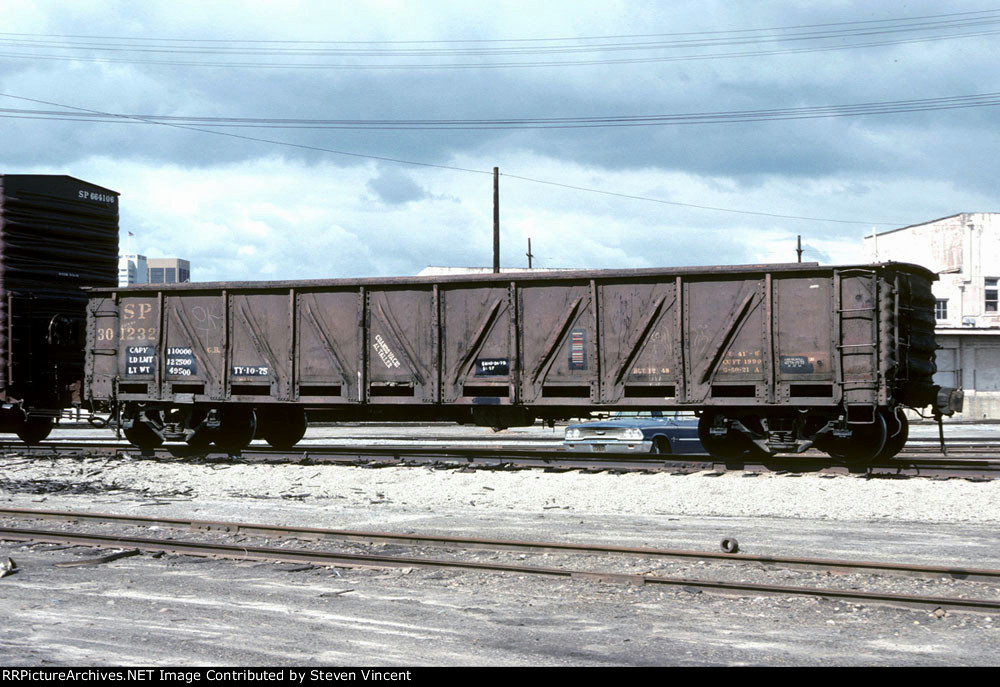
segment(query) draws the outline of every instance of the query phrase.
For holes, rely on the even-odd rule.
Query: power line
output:
[[[94,111],[72,112],[32,109],[0,108],[0,118],[47,119],[101,123],[144,123],[171,124],[221,128],[308,129],[401,130],[461,130],[590,128],[724,124],[881,115],[998,106],[1000,102],[1000,92],[979,94],[835,105],[669,114],[592,116],[535,118],[529,117],[485,119],[316,119],[294,118],[227,117],[110,113]]]
[[[994,26],[1000,22],[1000,15],[974,20],[927,24],[913,24],[888,27],[779,34],[775,33],[714,38],[703,37],[666,40],[638,40],[634,37],[601,39],[606,42],[585,42],[574,45],[542,45],[482,47],[386,48],[334,48],[318,46],[309,48],[255,47],[251,44],[237,47],[223,45],[187,44],[180,42],[172,45],[110,44],[92,42],[54,41],[31,38],[0,38],[0,45],[21,48],[47,48],[65,50],[87,50],[116,53],[144,53],[174,55],[218,55],[392,57],[490,56],[564,54],[661,49],[715,47],[838,39],[865,36],[878,36],[934,30]],[[963,33],[945,33],[938,37],[963,37]]]
[[[281,63],[265,62],[221,62],[110,58],[87,56],[69,56],[15,53],[0,53],[0,58],[71,62],[85,61],[102,64],[127,64],[184,67],[240,69],[333,71],[369,71],[376,70],[393,71],[426,70],[508,69],[559,67],[609,66],[632,64],[647,64],[793,55],[935,42],[957,38],[969,38],[999,35],[1000,30],[957,35],[815,47],[757,51],[608,59],[512,62],[487,62],[400,64],[342,64],[285,62]]]
[[[828,222],[846,224],[870,224],[894,226],[900,226],[900,223],[870,222],[862,222],[850,220],[823,218],[750,211],[672,201],[643,196],[603,190],[532,178],[510,174],[501,174],[506,177],[534,183],[604,195],[694,209],[760,216],[774,218]]]
[[[0,92],[1,97],[64,108],[91,115],[119,118],[123,121],[131,119],[142,123],[222,136],[247,141],[277,145],[293,148],[393,163],[486,175],[492,175],[494,171],[468,168],[353,152],[244,135],[216,129],[208,129],[152,119],[147,120],[138,115],[115,115],[90,109]],[[905,226],[908,222],[876,222],[868,220],[862,221],[789,215],[700,205],[585,187],[511,174],[502,174],[511,179],[579,191],[680,207],[744,215],[823,222],[866,225]]]
[[[806,24],[772,27],[635,34],[612,34],[608,35],[514,38],[472,38],[404,40],[318,40],[175,38],[140,36],[117,36],[0,32],[0,37],[28,40],[43,38],[76,41],[116,41],[139,44],[160,44],[165,43],[220,46],[291,45],[329,46],[334,45],[444,45],[467,44],[471,45],[521,43],[534,44],[618,40],[681,38],[688,40],[692,37],[715,36],[744,36],[752,34],[765,34],[765,39],[772,39],[774,34],[812,29],[811,35],[841,35],[852,32],[890,31],[900,29],[912,30],[966,25],[971,22],[980,23],[1000,19],[1000,8],[962,12],[871,20]],[[817,33],[816,29],[823,29],[827,34]],[[65,45],[89,45],[71,42]]]
[[[568,38],[472,39],[425,41],[297,41],[140,38],[0,33],[0,44],[24,50],[45,49],[172,56],[210,55],[295,58],[312,57],[360,58],[365,57],[419,59],[424,62],[384,63],[223,62],[125,57],[106,57],[88,54],[59,55],[24,52],[0,52],[0,58],[73,61],[223,68],[365,70],[504,68],[607,65],[783,55],[908,44],[996,35],[1000,30],[977,30],[1000,24],[1000,9],[905,18],[756,29],[599,36]],[[816,42],[836,40],[835,44],[739,52],[658,55],[647,57],[491,62],[478,60],[491,57],[580,55],[646,51],[686,50],[747,45]],[[939,32],[924,36],[850,43],[844,41],[901,34]],[[426,62],[447,57],[478,58],[471,62]],[[405,45],[411,47],[376,47],[387,45]]]

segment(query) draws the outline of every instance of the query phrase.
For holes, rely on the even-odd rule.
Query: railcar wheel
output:
[[[730,429],[725,436],[714,436],[709,432],[715,421],[716,414],[704,413],[699,420],[698,430],[699,438],[703,447],[711,456],[723,460],[732,460],[750,456],[753,452],[755,445],[741,433]]]
[[[136,420],[132,427],[123,431],[125,438],[132,444],[143,450],[150,450],[156,448],[163,444],[163,439],[145,424],[140,421]]]
[[[207,429],[200,429],[191,434],[187,439],[186,442],[190,447],[197,449],[207,449],[211,444],[214,438],[214,431]]]
[[[886,460],[891,458],[901,451],[908,439],[909,423],[907,418],[899,408],[894,411],[885,409],[880,411],[884,417],[887,429],[887,436],[882,450],[874,458],[878,460]]]
[[[650,451],[651,454],[666,455],[672,454],[672,448],[668,438],[664,436],[658,436],[654,437]]]
[[[134,406],[125,408],[125,418],[132,418],[132,427],[123,430],[123,434],[130,443],[143,450],[150,450],[156,448],[163,444],[163,438],[147,424],[145,420],[151,420],[162,425],[163,416],[161,411],[155,410],[142,410]]]
[[[16,433],[17,428],[23,420],[23,412],[19,409],[8,409],[6,410],[0,409],[0,432],[7,433]]]
[[[826,450],[832,456],[848,463],[859,464],[869,463],[879,456],[886,444],[887,430],[885,418],[882,413],[875,413],[874,422],[869,424],[861,424],[855,423],[850,426],[853,436],[843,439],[831,439]]]
[[[214,438],[214,430],[201,426],[209,413],[199,407],[192,411],[187,423],[188,428],[195,430],[187,437],[186,442],[190,447],[201,450],[206,449],[210,446]]]
[[[259,435],[266,440],[269,445],[280,450],[289,450],[302,439],[307,429],[307,421],[305,413],[302,409],[290,407],[279,407],[274,409],[259,410],[259,421],[261,425]]]
[[[15,420],[15,426],[14,430],[18,437],[26,444],[30,445],[35,444],[43,440],[50,434],[53,424],[52,418],[35,416],[33,417],[24,417],[23,415]]]
[[[221,412],[220,425],[214,433],[214,442],[219,449],[231,453],[237,453],[248,446],[254,438],[256,431],[256,416],[252,408],[233,406],[224,408]]]

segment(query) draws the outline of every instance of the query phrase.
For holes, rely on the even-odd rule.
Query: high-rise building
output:
[[[147,283],[148,277],[147,260],[145,256],[135,254],[119,255],[119,265],[118,286]]]
[[[148,269],[149,275],[148,282],[152,284],[190,282],[190,262],[184,259],[172,258],[148,259]]]
[[[190,282],[190,262],[184,259],[172,258],[153,258],[147,259],[144,255],[133,254],[119,255],[119,286],[150,283],[158,284]]]

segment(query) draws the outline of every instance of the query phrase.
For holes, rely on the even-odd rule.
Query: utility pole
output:
[[[500,273],[500,240],[499,217],[499,168],[494,166],[493,171],[493,273]]]
[[[801,235],[798,235],[798,243],[796,251],[797,252],[798,262],[801,263],[802,261],[802,255],[803,251],[801,241]]]
[[[531,251],[531,240],[529,236],[528,241],[528,250],[526,254],[528,261],[528,268],[531,269],[532,267],[532,261],[533,255]]]

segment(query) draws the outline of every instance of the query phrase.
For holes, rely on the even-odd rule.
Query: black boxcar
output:
[[[68,176],[32,175],[0,175],[0,403],[0,431],[15,431],[28,443],[44,439],[61,410],[81,401],[83,380],[86,310],[87,297],[81,286],[113,286],[117,283],[118,239],[118,193]]]
[[[815,445],[834,454],[866,458],[898,452],[907,430],[900,406],[927,407],[950,413],[957,403],[934,386],[933,273],[915,265],[886,263],[840,267],[805,264],[320,281],[192,284],[92,290],[89,308],[87,390],[89,397],[119,404],[129,440],[148,447],[173,438],[238,450],[257,433],[278,447],[294,445],[305,430],[305,408],[326,408],[345,420],[444,419],[500,427],[586,415],[593,410],[686,408],[700,411],[702,443],[716,456],[733,457],[762,452],[801,451]]]

